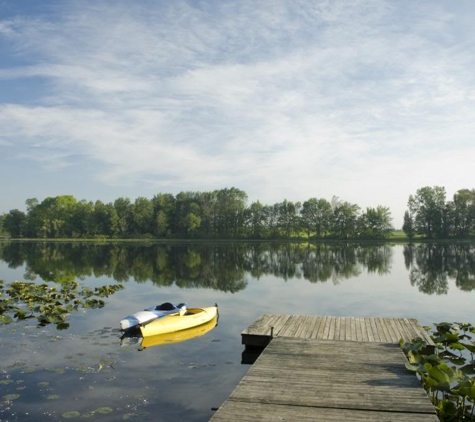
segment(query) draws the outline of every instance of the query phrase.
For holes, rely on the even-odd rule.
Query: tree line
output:
[[[417,190],[416,195],[409,195],[408,208],[405,212],[404,217],[403,230],[410,239],[414,238],[417,235],[430,239],[467,238],[475,236],[475,189],[462,189],[457,191],[454,195],[452,201],[446,199],[446,191],[444,187],[438,186],[431,187],[427,186]]]
[[[112,202],[77,200],[74,196],[68,195],[49,197],[40,202],[36,198],[26,200],[26,212],[15,209],[1,216],[1,227],[11,238],[108,238],[225,239],[272,239],[305,237],[319,239],[331,238],[338,239],[358,238],[383,239],[392,232],[392,218],[388,207],[380,206],[363,210],[358,205],[333,197],[330,201],[320,198],[311,198],[303,202],[284,201],[267,206],[256,200],[247,206],[248,195],[235,187],[207,192],[181,192],[175,196],[167,193],[159,193],[151,199],[140,197],[133,202],[127,198],[119,198]]]
[[[14,238],[146,238],[179,239],[284,239],[298,238],[321,239],[386,239],[393,230],[390,208],[379,205],[363,210],[356,204],[341,200],[335,196],[329,201],[323,198],[311,198],[303,202],[285,201],[266,206],[257,200],[248,205],[248,197],[245,192],[234,187],[206,192],[181,192],[176,195],[161,192],[150,199],[141,196],[133,202],[127,198],[119,198],[112,202],[77,200],[74,196],[68,195],[49,197],[40,202],[34,198],[26,200],[26,212],[16,209],[0,216],[0,234]],[[467,238],[475,236],[475,189],[461,189],[454,194],[453,200],[447,201],[445,188],[438,186],[417,189],[415,195],[410,195],[402,229],[410,239],[417,236],[431,239],[452,238]]]

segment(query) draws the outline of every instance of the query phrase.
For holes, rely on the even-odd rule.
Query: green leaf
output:
[[[10,394],[3,396],[3,400],[6,401],[12,401],[18,399],[20,396],[20,394]]]
[[[462,343],[456,342],[457,343],[453,343],[449,344],[449,348],[456,350],[460,350],[460,351],[465,349],[465,347]]]
[[[62,414],[62,417],[67,419],[76,418],[80,416],[81,416],[80,412],[76,411],[69,411]]]
[[[414,365],[408,362],[406,362],[405,365],[405,367],[409,370],[413,372],[417,372],[423,367],[420,365]]]
[[[446,400],[440,400],[436,407],[441,413],[448,415],[453,416],[457,415],[457,407],[453,402]]]
[[[113,409],[109,407],[102,407],[93,411],[94,414],[98,413],[99,414],[107,414],[113,412]]]

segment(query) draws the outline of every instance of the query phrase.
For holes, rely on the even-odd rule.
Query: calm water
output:
[[[129,244],[124,245],[62,244],[48,243],[30,244],[0,243],[0,278],[8,283],[15,280],[58,281],[78,280],[88,287],[122,283],[125,289],[108,298],[105,308],[71,314],[69,330],[58,331],[53,327],[37,328],[32,321],[0,326],[0,398],[15,393],[19,398],[0,401],[0,421],[20,421],[67,420],[62,416],[65,412],[76,411],[82,415],[77,420],[115,421],[119,420],[154,421],[177,419],[184,421],[207,421],[212,415],[211,407],[219,407],[249,368],[241,363],[240,333],[259,315],[265,313],[285,313],[317,315],[415,317],[424,325],[445,320],[475,322],[475,245],[359,246],[330,245],[322,246],[287,245],[186,245],[174,246]],[[204,336],[182,343],[151,347],[141,351],[137,345],[121,345],[118,323],[125,315],[165,301],[188,303],[191,308],[219,304],[220,318],[218,326]],[[105,407],[110,413],[103,415],[99,409]]]

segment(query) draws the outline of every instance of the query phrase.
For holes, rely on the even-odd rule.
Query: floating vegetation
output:
[[[55,324],[57,329],[61,330],[70,327],[66,317],[72,312],[80,309],[101,308],[106,304],[102,299],[124,288],[121,284],[106,285],[92,289],[84,286],[80,286],[78,282],[72,281],[54,285],[15,281],[8,285],[0,279],[0,325],[10,324],[14,321],[36,318],[40,326],[45,326],[49,324]]]
[[[102,407],[97,409],[92,412],[94,414],[107,414],[113,412],[113,409],[109,407]]]
[[[406,364],[406,368],[418,374],[424,388],[435,407],[440,419],[444,421],[475,421],[475,362],[474,358],[475,350],[475,327],[470,324],[457,322],[453,323],[443,322],[431,327],[426,327],[436,346],[435,354],[426,354],[426,344],[422,339],[418,338],[410,342],[401,341],[400,345],[409,360]]]
[[[45,382],[40,382],[39,381],[38,386],[43,387],[45,387],[49,385],[49,382],[43,381]]]
[[[3,396],[3,400],[6,401],[12,401],[18,399],[20,396],[20,394],[10,394]]]
[[[62,416],[63,418],[68,419],[76,418],[80,416],[81,416],[80,412],[76,411],[69,411],[62,414]]]
[[[3,379],[5,380],[0,380],[0,385],[7,385],[13,383],[14,381],[10,379]]]
[[[60,398],[60,396],[58,395],[50,395],[46,397],[48,401],[49,400],[56,400]]]
[[[136,420],[146,418],[148,415],[149,417],[149,412],[139,412],[137,413],[130,413],[123,415],[122,420]]]

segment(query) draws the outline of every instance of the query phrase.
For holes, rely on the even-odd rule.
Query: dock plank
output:
[[[278,337],[272,340],[233,392],[212,418],[212,422],[227,421],[273,420],[334,421],[340,420],[371,421],[406,421],[437,422],[434,409],[416,377],[403,366],[406,360],[402,352],[396,344],[282,337]]]

